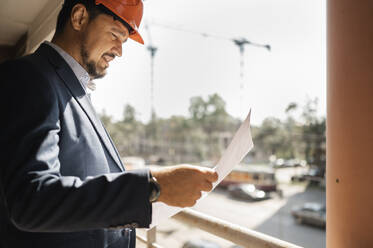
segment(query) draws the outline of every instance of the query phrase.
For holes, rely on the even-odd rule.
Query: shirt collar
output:
[[[89,87],[89,84],[94,84],[91,80],[89,75],[87,71],[70,55],[57,45],[53,43],[44,40],[44,44],[46,44],[50,46],[56,50],[64,59],[71,68],[75,75],[78,79],[86,93],[88,93],[87,90],[92,90],[92,87]]]

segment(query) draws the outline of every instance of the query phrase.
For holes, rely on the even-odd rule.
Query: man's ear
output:
[[[89,20],[89,16],[88,12],[86,8],[83,4],[76,4],[72,9],[70,19],[72,26],[72,28],[76,31],[80,31],[88,24]]]

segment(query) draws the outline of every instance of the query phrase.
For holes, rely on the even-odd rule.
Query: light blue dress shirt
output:
[[[44,44],[46,44],[50,46],[58,52],[64,59],[71,68],[74,73],[78,79],[82,86],[85,91],[86,94],[90,95],[91,91],[92,91],[92,87],[89,87],[89,83],[93,84],[87,71],[70,55],[57,45],[53,43],[44,40]]]

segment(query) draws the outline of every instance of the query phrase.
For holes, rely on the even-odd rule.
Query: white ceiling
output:
[[[26,33],[30,26],[41,11],[44,7],[47,4],[48,0],[0,0],[0,45],[15,45],[22,35]]]

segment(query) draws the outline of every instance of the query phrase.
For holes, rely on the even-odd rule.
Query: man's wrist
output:
[[[149,172],[149,201],[152,203],[157,201],[160,195],[161,191],[161,189],[159,183],[158,183],[156,178]]]

